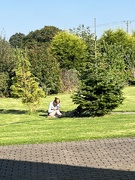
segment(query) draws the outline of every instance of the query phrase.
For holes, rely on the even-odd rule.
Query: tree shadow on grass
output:
[[[48,111],[46,110],[41,109],[36,111],[39,113],[39,116],[43,116],[47,117],[48,115]]]
[[[3,114],[25,114],[29,112],[26,110],[20,110],[10,109],[6,110],[4,109],[0,109],[0,113]]]
[[[70,111],[63,111],[63,113],[62,111],[63,117],[68,118],[78,118],[81,117],[79,118],[86,117],[90,117],[90,115],[85,113],[86,114],[82,114],[77,111],[75,110],[77,109]]]
[[[21,110],[11,109],[5,110],[7,109],[0,109],[0,113],[3,114],[18,114],[16,115],[21,114],[29,114],[29,111],[27,110]],[[40,113],[41,116],[47,116],[47,111],[45,111],[41,109],[42,110],[38,110],[34,113]]]
[[[116,170],[99,168],[87,167],[71,165],[55,164],[42,162],[38,162],[20,161],[15,160],[1,159],[0,162],[0,179],[3,180],[12,180],[10,179],[17,180],[67,180],[79,180],[77,179],[84,180],[100,180],[98,179],[105,180],[119,180],[123,179],[128,180],[134,180],[135,178],[135,172],[133,171]]]
[[[0,109],[0,113],[2,113],[4,110],[5,109]]]

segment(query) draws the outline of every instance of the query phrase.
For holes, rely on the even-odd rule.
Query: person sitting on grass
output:
[[[50,102],[48,109],[48,117],[54,118],[57,117],[62,117],[62,113],[60,111],[60,99],[56,97],[55,98],[53,102]]]

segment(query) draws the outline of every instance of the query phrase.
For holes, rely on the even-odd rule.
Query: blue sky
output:
[[[0,0],[0,30],[2,35],[4,35],[8,39],[16,33],[23,33],[26,35],[31,31],[37,30],[49,25],[57,27],[64,30],[68,30],[70,28],[76,28],[80,25],[84,23],[85,27],[90,26],[91,32],[94,33],[95,32],[94,19],[96,19],[96,34],[99,38],[105,30],[111,29],[122,28],[127,31],[127,21],[128,23],[128,32],[130,33],[135,30],[135,0]]]

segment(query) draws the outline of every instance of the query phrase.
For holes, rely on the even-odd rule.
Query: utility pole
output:
[[[124,21],[126,24],[126,32],[128,33],[129,24],[131,23],[131,22],[127,20],[128,21]]]

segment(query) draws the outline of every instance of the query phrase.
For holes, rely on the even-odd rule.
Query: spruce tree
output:
[[[124,72],[125,67],[123,58],[122,57],[115,46],[111,47],[108,46],[106,50],[107,51],[102,54],[98,55],[96,59],[90,60],[86,63],[82,65],[82,70],[81,68],[79,79],[80,77],[80,86],[78,90],[73,96],[73,102],[81,107],[82,111],[81,114],[86,114],[90,116],[99,116],[104,115],[111,111],[123,102],[124,97],[123,99],[122,89],[124,86],[125,79]]]

